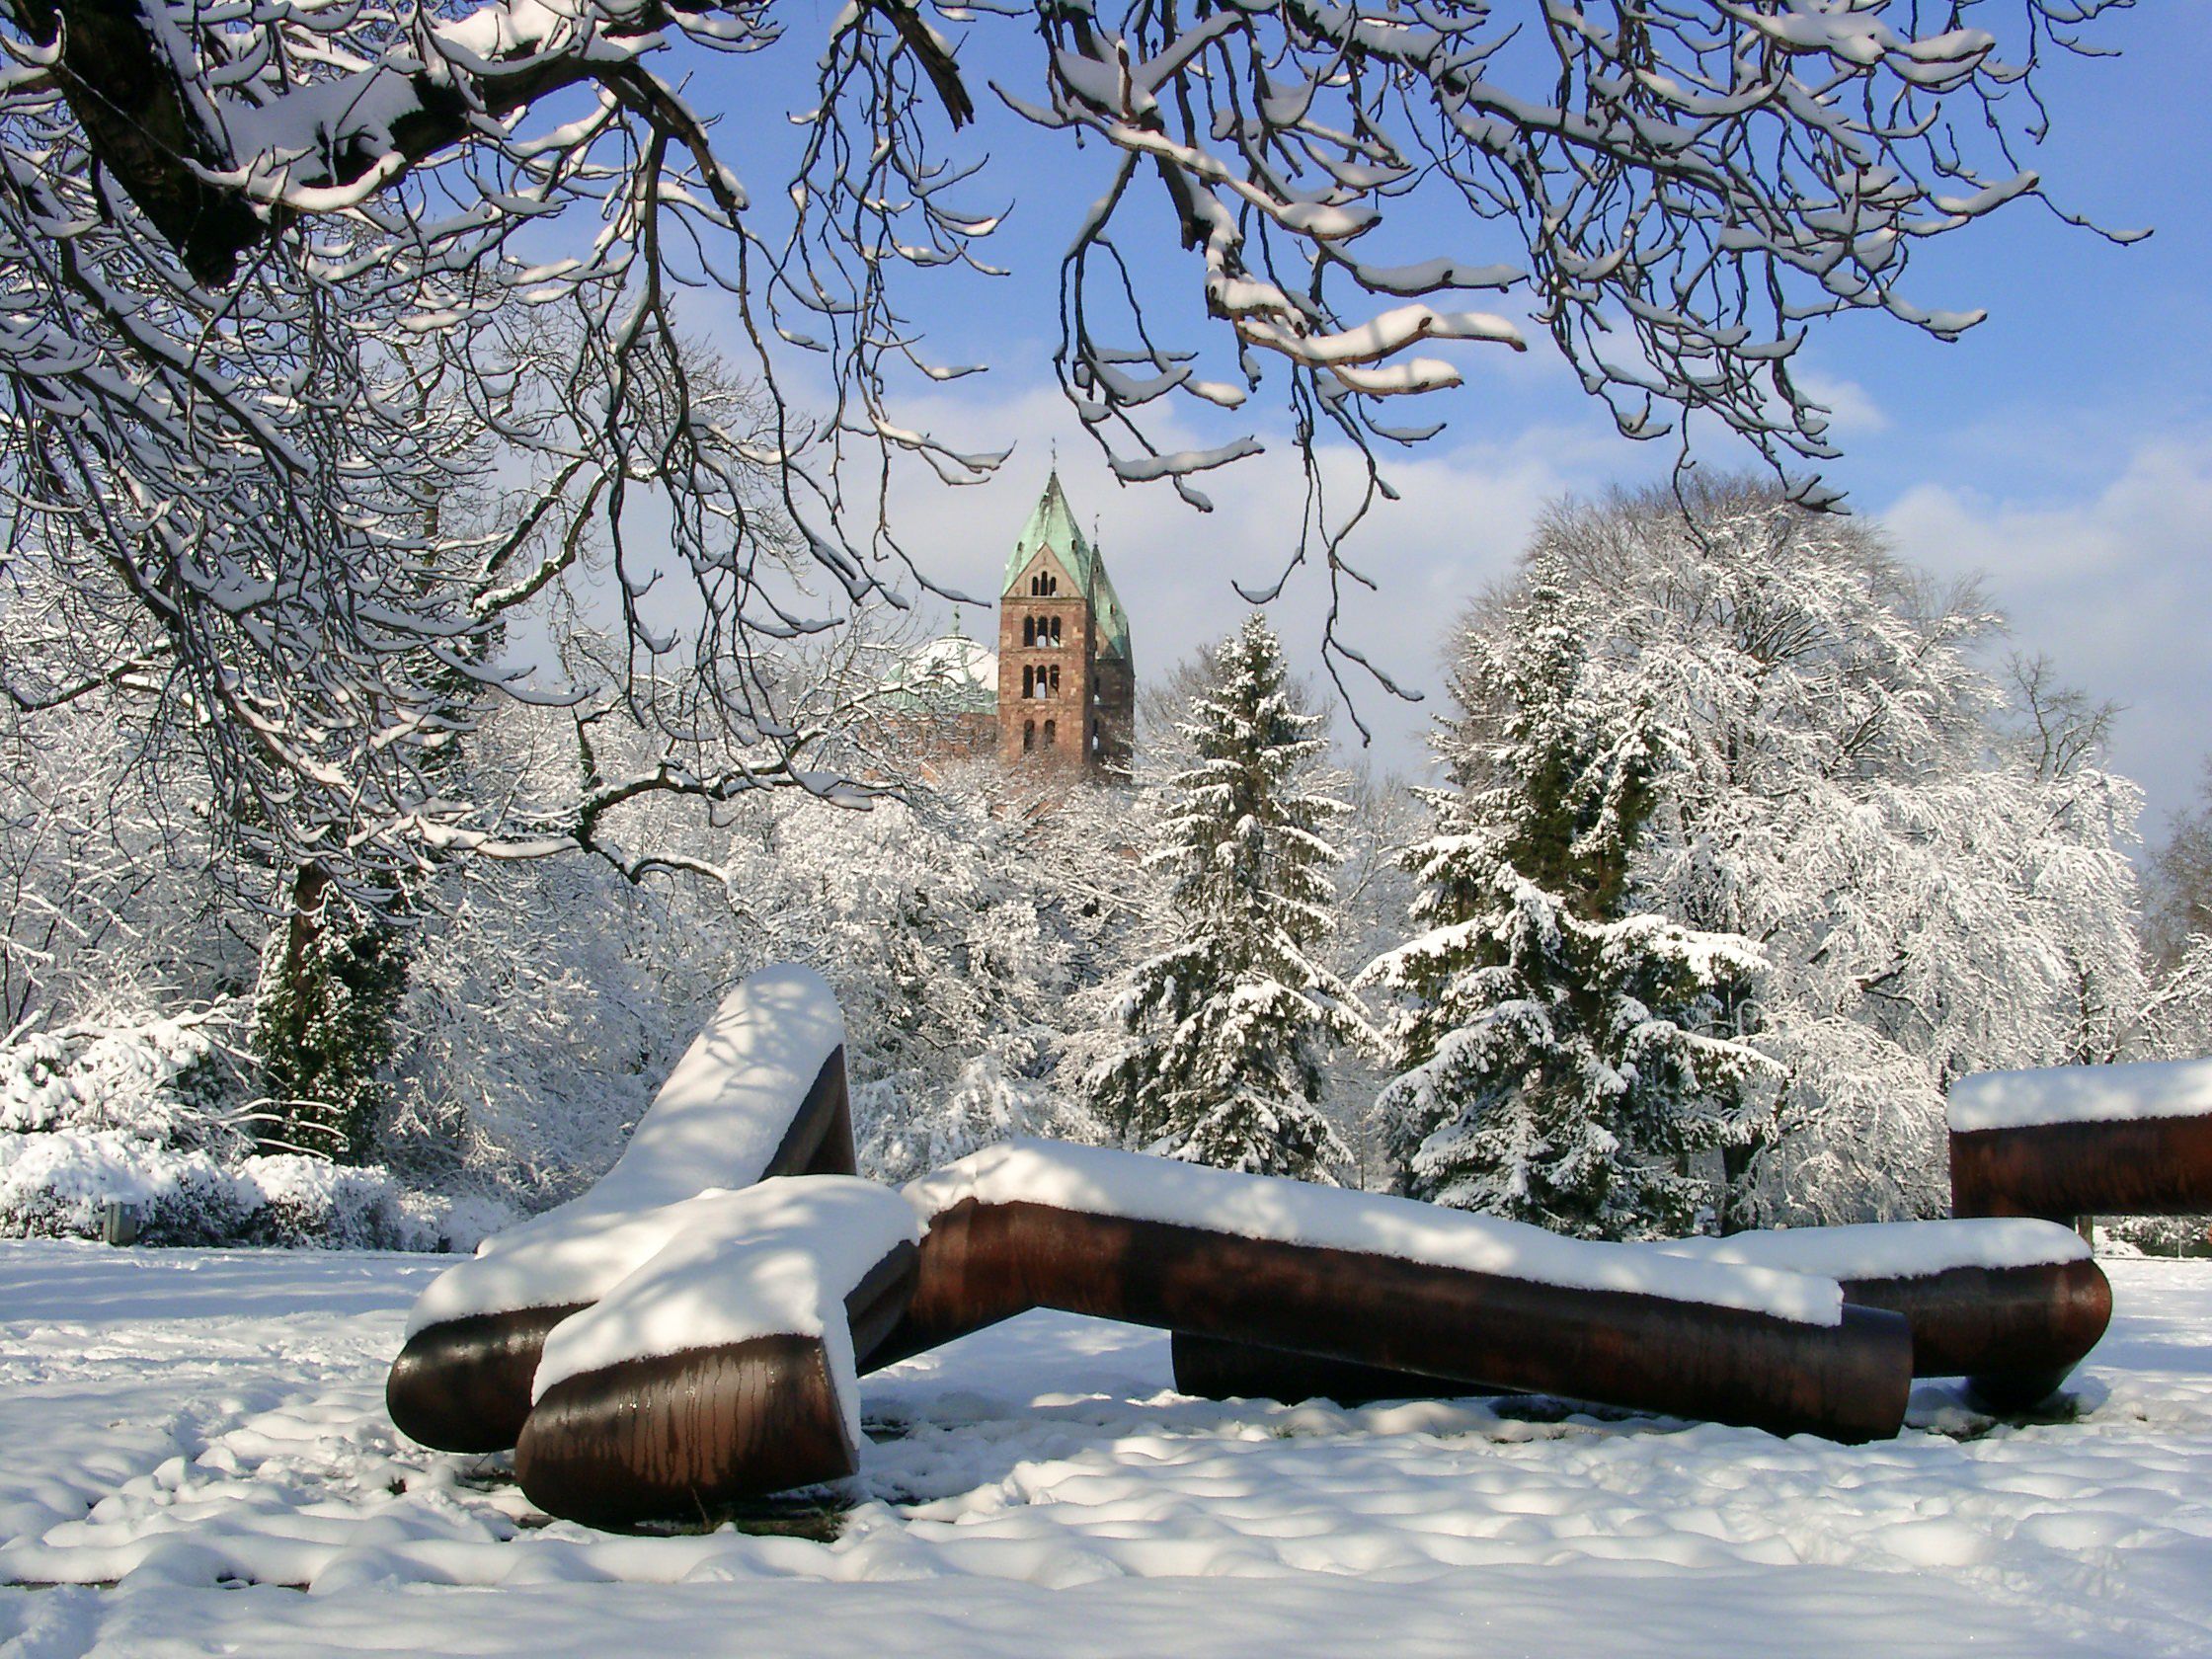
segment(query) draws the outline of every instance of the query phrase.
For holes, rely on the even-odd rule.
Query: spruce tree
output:
[[[1689,1154],[1719,1140],[1769,1064],[1734,1031],[1762,962],[1747,940],[1690,930],[1628,909],[1629,856],[1650,807],[1665,749],[1636,703],[1608,695],[1608,674],[1584,644],[1604,634],[1571,596],[1537,569],[1507,624],[1470,631],[1453,686],[1464,712],[1439,738],[1457,787],[1429,794],[1440,832],[1410,850],[1406,863],[1423,886],[1412,914],[1422,932],[1371,966],[1363,978],[1400,995],[1390,1035],[1398,1071],[1377,1106],[1401,1190],[1415,1198],[1511,1217],[1586,1237],[1623,1237],[1688,1229],[1702,1196]]]
[[[393,1049],[392,1020],[405,989],[407,961],[402,935],[386,918],[366,913],[340,892],[321,865],[303,865],[288,891],[289,910],[272,927],[265,942],[251,1036],[268,1101],[262,1144],[267,1150],[301,1150],[351,1164],[368,1161],[387,1092],[382,1072]]]
[[[1123,1014],[1136,1042],[1091,1079],[1099,1104],[1131,1142],[1181,1159],[1238,1170],[1332,1182],[1350,1155],[1320,1108],[1322,1047],[1358,1029],[1343,987],[1311,954],[1332,931],[1333,870],[1341,857],[1322,832],[1347,808],[1314,786],[1327,741],[1317,733],[1323,717],[1302,709],[1273,631],[1258,614],[1208,654],[1209,679],[1192,697],[1178,729],[1191,759],[1167,781],[1161,844],[1146,861],[1169,869],[1179,936],[1168,949],[1133,969],[1124,988]]]

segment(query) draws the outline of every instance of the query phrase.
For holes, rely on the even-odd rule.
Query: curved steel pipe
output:
[[[2036,1217],[2065,1222],[2084,1215],[2196,1215],[2212,1210],[2212,1116],[2199,1115],[2104,1122],[2073,1122],[1949,1133],[1953,1213],[1961,1217]]]
[[[1916,1377],[1964,1377],[1973,1397],[1999,1411],[2023,1410],[2049,1397],[2103,1336],[2113,1311],[2109,1281],[2093,1259],[2057,1263],[1993,1267],[1959,1266],[1927,1276],[1844,1281],[1847,1300],[1903,1313],[1912,1328]]]
[[[1914,1377],[1963,1377],[1974,1399],[2000,1412],[2027,1409],[2053,1394],[2108,1327],[2112,1306],[2109,1283],[2094,1261],[1996,1267],[1960,1266],[1922,1276],[1840,1281],[1848,1304],[1902,1314],[1910,1326]],[[1330,1399],[1349,1406],[1384,1399],[1431,1397],[1445,1391],[1431,1377],[1178,1329],[1172,1347],[1175,1384],[1181,1392],[1212,1398]],[[1470,1385],[1458,1392],[1495,1392],[1496,1388]]]
[[[1224,1231],[1019,1202],[985,1203],[967,1197],[934,1219],[922,1245],[919,1281],[905,1317],[874,1359],[883,1365],[1039,1305],[1209,1335],[1439,1378],[1575,1397],[1635,1409],[1855,1441],[1893,1436],[1901,1425],[1912,1370],[1912,1333],[1900,1314],[1848,1304],[1836,1326],[1637,1293],[1582,1289],[1338,1248],[1255,1239]]]

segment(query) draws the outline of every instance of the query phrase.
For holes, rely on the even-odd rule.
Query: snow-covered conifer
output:
[[[1389,1031],[1400,1071],[1378,1099],[1378,1113],[1402,1191],[1426,1200],[1512,1217],[1586,1236],[1616,1237],[1683,1230],[1693,1222],[1701,1190],[1688,1167],[1691,1152],[1721,1140],[1760,1091],[1772,1067],[1737,1035],[1764,960],[1748,940],[1693,931],[1626,905],[1631,851],[1651,808],[1662,755],[1638,701],[1619,699],[1586,643],[1601,632],[1587,603],[1535,569],[1526,593],[1501,602],[1497,627],[1469,631],[1453,682],[1464,714],[1440,735],[1456,788],[1431,794],[1441,830],[1407,857],[1422,886],[1412,913],[1422,932],[1372,964],[1365,977],[1400,1001]]]
[[[1304,710],[1272,629],[1256,614],[1208,654],[1208,672],[1179,726],[1189,759],[1165,784],[1161,839],[1147,860],[1175,877],[1169,903],[1177,934],[1168,948],[1133,969],[1123,987],[1123,1014],[1136,1041],[1093,1078],[1096,1096],[1131,1139],[1182,1159],[1234,1169],[1333,1182],[1350,1156],[1319,1105],[1323,1044],[1358,1028],[1342,985],[1319,961],[1314,949],[1332,931],[1333,871],[1341,855],[1322,833],[1347,808],[1320,787],[1322,716]]]
[[[1721,1224],[1877,1220],[1941,1212],[1943,1088],[1964,1071],[2109,1059],[2137,1040],[2148,993],[2133,925],[2139,899],[2126,849],[2139,793],[2100,765],[2104,715],[2030,664],[2009,689],[1976,654],[2002,627],[1973,587],[1942,589],[1896,559],[1863,521],[1803,510],[1771,483],[1724,479],[1560,506],[1541,522],[1518,583],[1471,611],[1459,643],[1463,720],[1443,735],[1443,750],[1478,812],[1500,738],[1492,659],[1540,661],[1558,649],[1531,630],[1540,591],[1555,591],[1576,643],[1578,697],[1563,728],[1610,737],[1643,768],[1636,780],[1606,786],[1636,810],[1623,860],[1603,868],[1627,911],[1755,943],[1769,966],[1742,1033],[1780,1069],[1778,1087],[1722,1139]],[[1575,825],[1607,846],[1602,796],[1591,789]]]
[[[391,1022],[405,988],[405,938],[375,915],[363,913],[313,865],[306,866],[291,888],[291,906],[271,927],[265,942],[251,1036],[271,1112],[263,1141],[274,1149],[301,1150],[347,1163],[368,1159],[387,1096],[382,1073],[392,1052]]]

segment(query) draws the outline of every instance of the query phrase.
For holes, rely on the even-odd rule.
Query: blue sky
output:
[[[2202,98],[2201,67],[2212,60],[2212,8],[2186,0],[2149,0],[2098,25],[2118,58],[2053,58],[2039,83],[2055,119],[2050,140],[2031,157],[2061,204],[2117,227],[2154,226],[2150,240],[2120,249],[2026,202],[1917,252],[1912,292],[1924,305],[1988,309],[1988,321],[1948,346],[1876,318],[1848,318],[1818,334],[1802,360],[1833,400],[1845,457],[1826,471],[1917,562],[1948,575],[1982,572],[2021,650],[2049,654],[2063,678],[2125,704],[2115,758],[2150,794],[2149,834],[2192,796],[2212,734],[2212,657],[2202,642],[2212,605],[2212,102]],[[1054,440],[1077,511],[1099,522],[1108,559],[1135,620],[1141,669],[1164,667],[1229,624],[1238,608],[1228,579],[1263,580],[1296,536],[1295,477],[1264,390],[1252,421],[1272,454],[1208,479],[1222,512],[1201,518],[1160,489],[1118,487],[1050,387],[1058,255],[1106,163],[999,113],[983,130],[996,151],[981,199],[1012,210],[988,251],[1013,276],[931,278],[909,292],[941,357],[998,366],[908,405],[928,428],[972,447],[1018,443],[999,479],[978,490],[905,489],[896,498],[911,543],[943,581],[986,593],[1046,473]],[[1622,439],[1539,339],[1525,358],[1474,346],[1458,350],[1466,386],[1428,401],[1450,431],[1392,473],[1407,499],[1369,519],[1354,552],[1383,590],[1353,609],[1352,637],[1413,685],[1434,691],[1437,641],[1466,593],[1509,564],[1541,503],[1561,493],[1662,474],[1674,449]],[[1360,698],[1384,768],[1417,770],[1428,707],[1398,705],[1371,688]],[[789,71],[760,61],[712,66],[694,91],[698,103],[753,126],[764,81]],[[1312,660],[1319,585],[1296,584],[1279,608],[1287,636]],[[792,13],[791,40],[769,56],[796,70],[818,50],[824,17]],[[1003,73],[1013,61],[971,41],[968,66]],[[1511,259],[1513,249],[1470,244],[1424,249]]]

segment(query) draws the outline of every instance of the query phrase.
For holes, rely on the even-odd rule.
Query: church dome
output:
[[[923,644],[904,659],[889,680],[895,702],[939,713],[994,713],[997,699],[998,667],[996,654],[978,641],[956,631]]]

